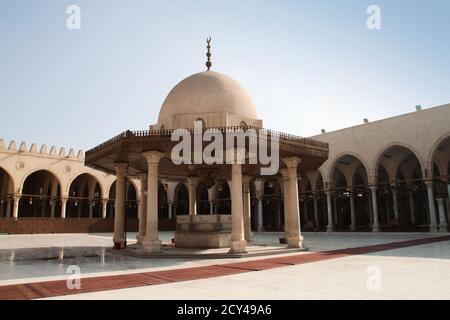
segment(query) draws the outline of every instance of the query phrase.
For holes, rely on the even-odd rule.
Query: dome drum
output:
[[[204,127],[211,128],[215,127],[234,126],[248,126],[262,128],[262,120],[250,118],[239,116],[226,112],[211,112],[209,113],[202,113],[182,114],[178,114],[171,117],[161,124],[151,125],[149,130],[162,130],[172,128],[185,128],[189,129],[193,128],[194,121],[199,120],[203,122]]]
[[[149,128],[159,130],[164,129],[193,128],[194,121],[202,119],[206,127],[215,127],[238,126],[244,123],[249,126],[262,127],[262,120],[258,119],[256,108],[247,92],[237,81],[224,74],[212,71],[205,71],[193,75],[183,80],[172,89],[166,98],[161,108],[157,123]]]

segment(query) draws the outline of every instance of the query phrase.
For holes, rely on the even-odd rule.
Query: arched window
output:
[[[175,215],[184,215],[189,214],[189,198],[188,191],[186,187],[183,183],[179,183],[175,189],[175,200],[174,207]]]
[[[18,213],[19,217],[60,217],[61,211],[60,192],[60,186],[59,179],[52,173],[46,170],[38,170],[27,177],[24,182],[19,205],[19,211]]]
[[[93,218],[91,217],[97,218],[101,217],[101,189],[98,180],[94,177],[87,173],[83,173],[76,177],[71,183],[69,189],[69,197],[66,210],[66,217],[75,218]]]

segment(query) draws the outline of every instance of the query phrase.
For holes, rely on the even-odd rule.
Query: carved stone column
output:
[[[333,232],[334,230],[333,219],[332,202],[331,195],[332,195],[331,191],[326,191],[327,201],[327,213],[328,221],[327,228],[327,232]]]
[[[198,177],[188,177],[187,179],[188,183],[189,203],[189,215],[196,215],[197,213],[197,186],[199,179]]]
[[[138,244],[142,244],[142,242],[146,234],[147,222],[147,200],[148,174],[143,172],[140,176],[141,184],[140,196],[139,211],[139,232],[137,236],[136,236]]]
[[[429,220],[430,218],[429,231],[432,232],[437,232],[438,230],[436,212],[435,207],[435,203],[433,189],[433,181],[425,181],[425,183],[427,187],[427,191],[429,210],[429,215],[430,213]]]
[[[244,232],[243,205],[242,178],[242,171],[241,164],[233,163],[231,170],[232,171],[231,176],[231,209],[232,229],[231,244],[230,253],[246,253],[246,243]]]
[[[284,158],[283,161],[286,165],[287,169],[287,179],[286,181],[287,185],[283,188],[288,191],[288,198],[289,204],[286,208],[288,209],[285,215],[285,229],[286,239],[288,244],[288,248],[301,248],[302,246],[303,238],[300,231],[300,212],[299,208],[298,185],[297,168],[301,160],[296,157],[290,157],[288,158]]]
[[[160,160],[165,156],[161,152],[155,151],[149,151],[144,153],[143,154],[148,163],[147,188],[147,208],[146,231],[145,236],[142,241],[143,250],[147,252],[161,252],[161,242],[159,239],[158,224],[158,168]]]
[[[247,242],[251,241],[251,219],[250,215],[251,209],[250,188],[250,177],[248,176],[243,176],[243,185],[242,183],[243,191],[243,209],[244,229],[245,239]]]
[[[378,211],[377,198],[376,191],[377,187],[375,186],[370,186],[370,188],[372,196],[373,216],[373,219],[372,232],[379,232],[379,222]]]
[[[122,162],[115,163],[116,175],[116,190],[115,205],[114,228],[114,234],[113,239],[115,249],[120,249],[124,245],[126,240],[125,237],[125,189],[126,177],[128,170],[128,163]]]

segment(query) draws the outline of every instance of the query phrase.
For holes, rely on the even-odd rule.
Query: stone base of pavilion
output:
[[[144,251],[141,244],[135,244],[128,246],[123,250],[108,249],[108,251],[112,253],[141,258],[162,258],[185,259],[215,259],[238,258],[258,257],[293,253],[297,252],[308,251],[308,247],[296,248],[286,248],[286,246],[267,245],[254,243],[250,242],[246,248],[247,252],[245,253],[229,253],[230,248],[198,249],[193,249],[177,248],[171,244],[162,244],[160,252],[152,252]]]
[[[177,216],[176,229],[174,235],[175,247],[187,249],[208,249],[229,248],[232,233],[231,220],[231,215],[226,215],[214,214],[212,215],[185,215]]]

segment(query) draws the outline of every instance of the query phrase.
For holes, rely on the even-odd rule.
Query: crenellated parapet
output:
[[[23,195],[25,183],[30,176],[37,172],[42,172],[43,174],[37,177],[46,191],[46,186],[56,182],[59,187],[58,192],[62,198],[67,198],[74,195],[68,193],[71,187],[75,183],[79,188],[83,188],[80,184],[87,183],[98,182],[101,194],[98,198],[105,199],[109,199],[111,194],[110,190],[116,178],[114,174],[107,174],[92,168],[86,167],[84,162],[85,158],[84,152],[80,150],[62,148],[58,148],[54,146],[39,145],[35,143],[19,142],[14,140],[10,141],[0,138],[0,197],[6,193],[12,196],[20,197]],[[140,181],[130,176],[129,180],[133,185],[136,191],[138,201],[139,199]],[[90,187],[89,191],[91,194],[95,191]]]
[[[84,161],[84,150],[79,150],[75,153],[75,149],[71,148],[67,154],[64,147],[62,147],[58,150],[55,146],[51,146],[50,152],[45,144],[44,144],[39,147],[34,143],[28,148],[26,141],[21,141],[18,148],[15,140],[10,141],[9,144],[6,144],[4,139],[0,137],[0,153],[15,153],[20,154],[46,157],[64,159]]]

